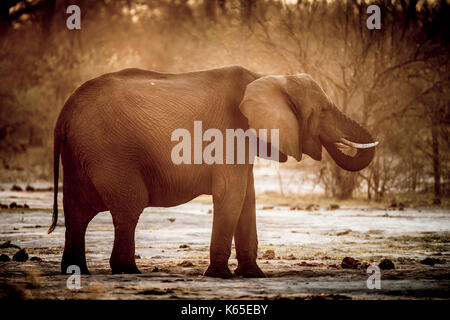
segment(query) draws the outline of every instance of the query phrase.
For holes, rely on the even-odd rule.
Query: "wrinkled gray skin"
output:
[[[59,159],[61,155],[64,172],[63,197],[66,230],[64,251],[61,264],[63,274],[69,265],[79,265],[83,274],[88,272],[85,255],[85,234],[88,223],[100,211],[110,211],[113,219],[115,236],[110,262],[113,273],[139,273],[134,256],[135,250],[134,233],[140,215],[145,207],[168,207],[183,204],[202,194],[213,195],[214,212],[210,252],[210,264],[204,275],[225,278],[233,276],[228,267],[233,236],[239,265],[234,274],[246,277],[264,277],[257,263],[257,237],[253,167],[247,156],[247,163],[235,165],[212,164],[187,164],[175,165],[171,160],[171,150],[178,142],[171,141],[171,134],[175,129],[186,128],[193,134],[194,119],[203,121],[203,132],[209,128],[217,128],[225,135],[225,129],[280,128],[279,156],[282,163],[290,155],[300,161],[303,152],[320,161],[322,145],[343,169],[354,171],[362,169],[368,165],[374,156],[374,148],[359,150],[354,157],[344,155],[334,145],[342,137],[355,142],[364,143],[374,142],[369,133],[340,112],[317,84],[306,74],[287,76],[263,76],[238,66],[231,66],[211,70],[178,74],[169,74],[133,69],[103,75],[85,83],[69,98],[61,112],[55,128],[55,149],[54,153],[55,195],[53,222],[49,232],[54,229],[57,219],[57,190]]]

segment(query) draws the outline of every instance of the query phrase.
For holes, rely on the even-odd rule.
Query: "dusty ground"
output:
[[[81,290],[70,291],[66,286],[67,276],[59,275],[59,266],[64,243],[64,218],[60,216],[58,227],[48,236],[46,232],[51,220],[50,206],[53,195],[49,192],[21,192],[1,191],[0,203],[28,204],[29,209],[0,209],[0,244],[9,240],[12,244],[25,248],[30,257],[40,257],[42,261],[0,262],[0,296],[20,297],[34,299],[213,299],[313,298],[338,299],[414,299],[419,298],[450,299],[450,212],[446,210],[391,209],[359,207],[342,207],[332,210],[322,207],[305,210],[307,202],[294,211],[290,206],[259,203],[257,212],[260,247],[259,265],[269,278],[262,279],[237,279],[225,280],[208,278],[201,276],[208,264],[208,248],[212,223],[211,204],[205,198],[177,207],[167,209],[147,208],[141,216],[136,233],[136,254],[142,275],[111,275],[108,262],[113,242],[113,228],[110,213],[101,213],[89,225],[86,238],[88,267],[93,275],[81,277]],[[376,264],[386,257],[394,262],[395,270],[381,270],[381,289],[368,290],[366,283],[368,276],[366,270],[367,264]],[[348,256],[357,259],[364,265],[356,269],[341,269],[341,260]],[[438,258],[441,263],[430,266],[419,262],[426,257]],[[11,258],[19,248],[0,248],[0,254],[6,254]],[[232,270],[237,266],[233,254],[230,264]],[[274,250],[275,257],[271,256],[267,250]]]

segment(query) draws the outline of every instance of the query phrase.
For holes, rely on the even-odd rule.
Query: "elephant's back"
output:
[[[220,128],[226,124],[224,117],[229,114],[229,121],[234,121],[240,94],[232,94],[236,89],[231,87],[237,83],[236,79],[245,78],[239,87],[245,88],[245,84],[254,77],[238,66],[203,71],[180,74],[172,74],[136,69],[126,69],[118,72],[106,74],[88,81],[78,88],[67,101],[60,115],[55,132],[63,136],[66,146],[75,150],[79,161],[86,163],[103,161],[108,158],[116,158],[125,162],[133,162],[144,154],[151,161],[159,161],[147,165],[160,167],[172,164],[170,157],[170,149],[165,146],[172,146],[171,136],[174,130],[182,128],[193,132],[194,120],[202,120],[205,129],[211,127]],[[228,108],[233,106],[233,112],[225,112],[220,108]]]
[[[135,170],[140,170],[144,167],[161,168],[171,164],[170,150],[166,145],[172,145],[171,135],[174,130],[193,125],[194,119],[199,119],[204,112],[201,108],[205,106],[208,92],[197,92],[185,83],[190,79],[169,76],[171,75],[131,69],[127,69],[119,72],[105,75],[88,81],[78,88],[67,101],[61,112],[54,133],[60,136],[63,142],[62,157],[79,164],[87,171],[92,167],[101,167],[103,163],[113,160],[122,164],[124,170],[135,166]],[[189,104],[191,108],[184,108]]]

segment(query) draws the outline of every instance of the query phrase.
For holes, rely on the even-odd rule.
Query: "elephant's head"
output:
[[[368,131],[340,111],[317,83],[308,74],[299,74],[292,76],[265,76],[254,81],[247,85],[243,99],[239,107],[242,113],[247,117],[250,127],[257,129],[279,129],[279,149],[283,154],[292,156],[300,161],[304,152],[316,160],[321,160],[322,145],[326,149],[337,164],[342,168],[349,171],[358,171],[368,166],[374,157],[375,147],[378,143],[371,136]],[[356,149],[356,153],[352,155],[345,154],[338,147],[340,143]]]

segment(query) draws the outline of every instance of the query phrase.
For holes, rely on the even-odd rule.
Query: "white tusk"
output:
[[[372,148],[379,144],[378,140],[372,143],[364,143],[364,144],[352,142],[344,138],[342,138],[338,141],[341,143],[348,146],[359,149],[363,149]]]

